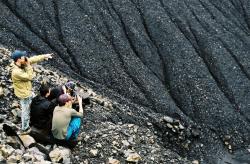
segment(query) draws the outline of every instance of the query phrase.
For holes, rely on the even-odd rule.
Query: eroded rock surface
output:
[[[234,151],[239,148],[244,148],[250,144],[250,102],[250,40],[249,36],[250,22],[250,1],[240,0],[190,0],[186,1],[140,0],[110,0],[96,1],[86,0],[62,1],[50,0],[37,1],[23,0],[19,1],[4,0],[0,1],[0,44],[11,49],[24,49],[34,53],[56,53],[53,62],[49,62],[53,67],[66,73],[76,80],[80,81],[117,103],[110,112],[94,112],[90,114],[92,122],[96,119],[103,122],[111,122],[115,124],[119,122],[130,123],[145,127],[150,126],[162,142],[164,147],[172,149],[182,156],[201,160],[212,163],[226,151]],[[184,128],[182,131],[176,128],[181,126],[160,121],[165,116],[178,120]],[[225,136],[231,136],[225,145]]]

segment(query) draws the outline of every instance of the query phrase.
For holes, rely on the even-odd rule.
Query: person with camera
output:
[[[11,58],[15,61],[12,63],[12,67],[11,78],[13,83],[14,93],[20,100],[20,104],[22,112],[21,115],[21,127],[22,133],[28,133],[30,129],[29,127],[30,115],[30,109],[29,107],[32,100],[32,86],[33,72],[32,64],[46,60],[50,59],[52,58],[52,54],[47,54],[39,55],[28,58],[27,56],[27,52],[25,51],[16,50],[11,54]]]
[[[58,101],[59,105],[55,107],[53,114],[52,123],[52,131],[51,129],[54,138],[58,140],[75,141],[77,140],[80,131],[81,125],[81,118],[83,118],[83,114],[82,99],[79,95],[77,95],[77,99],[79,104],[79,112],[72,108],[72,97],[67,94],[63,94],[59,96]]]
[[[56,87],[51,89],[50,95],[48,96],[48,100],[56,102],[58,105],[58,101],[57,101],[60,95],[64,94],[68,94],[72,99],[72,107],[77,111],[79,111],[79,107],[78,102],[77,95],[81,96],[83,98],[83,96],[81,95],[79,95],[79,93],[76,88],[77,84],[76,83],[72,81],[69,81],[63,85]],[[87,105],[91,103],[88,100],[84,99],[83,99],[82,104],[82,105],[84,108],[86,104]]]

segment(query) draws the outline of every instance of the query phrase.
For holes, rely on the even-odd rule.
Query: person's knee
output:
[[[77,125],[80,126],[81,124],[81,118],[77,118],[76,121]]]

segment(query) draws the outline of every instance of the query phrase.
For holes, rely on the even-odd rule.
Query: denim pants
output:
[[[67,130],[67,135],[65,139],[68,140],[76,140],[80,131],[81,122],[81,118],[77,117],[72,117],[68,127]]]
[[[30,116],[30,105],[32,101],[32,96],[24,99],[20,99],[21,111],[22,109],[21,118],[21,129],[24,131],[28,129],[29,128]]]

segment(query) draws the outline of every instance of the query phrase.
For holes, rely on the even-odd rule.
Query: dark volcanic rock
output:
[[[117,108],[110,113],[105,114],[101,113],[92,113],[91,118],[115,123],[122,122],[132,123],[142,126],[148,126],[148,122],[152,123],[152,127],[164,142],[165,147],[170,147],[182,156],[187,156],[192,159],[198,159],[211,164],[228,149],[222,144],[224,136],[230,135],[230,145],[233,145],[233,150],[244,147],[250,144],[250,58],[250,40],[249,36],[250,28],[250,1],[242,0],[193,0],[179,1],[173,0],[169,1],[141,0],[105,0],[101,1],[81,0],[68,1],[44,0],[31,1],[27,0],[18,1],[2,0],[0,4],[0,44],[11,49],[24,49],[34,53],[43,53],[54,52],[56,57],[50,64],[103,94],[118,102]],[[176,134],[168,128],[159,119],[164,116],[169,116],[180,121],[187,128],[181,136],[186,138],[182,141],[171,140]]]

